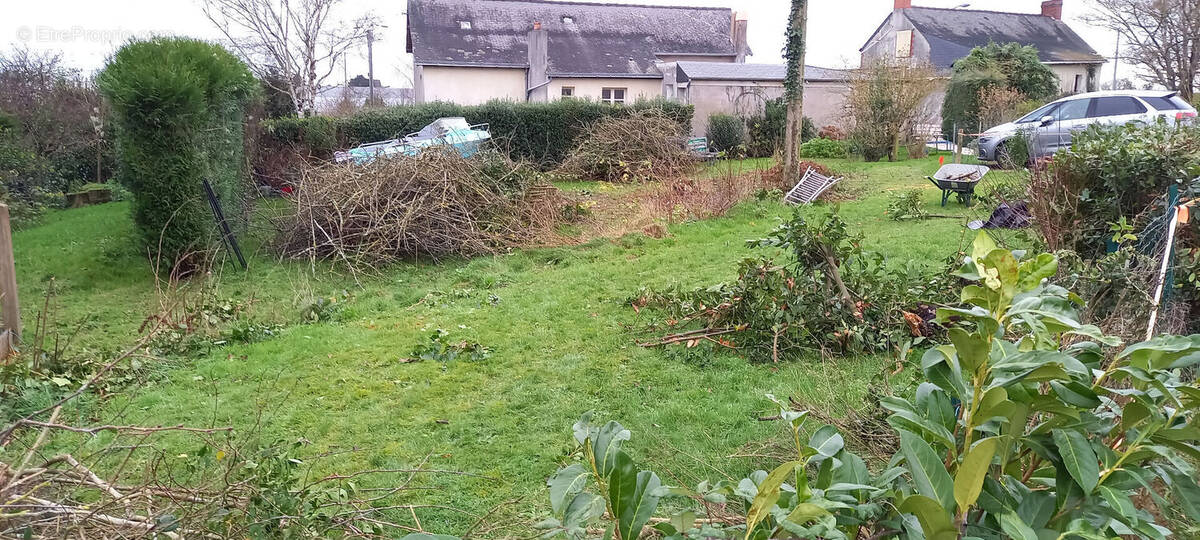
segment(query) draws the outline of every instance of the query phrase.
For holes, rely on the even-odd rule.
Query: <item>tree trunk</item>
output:
[[[793,0],[793,12],[789,30],[787,55],[789,64],[795,63],[796,69],[788,72],[794,79],[788,82],[792,87],[788,93],[784,150],[784,176],[790,183],[799,181],[801,173],[800,168],[799,149],[803,124],[803,108],[804,64],[807,14],[807,0]]]

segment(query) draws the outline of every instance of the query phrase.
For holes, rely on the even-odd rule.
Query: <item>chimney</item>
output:
[[[733,38],[736,55],[736,62],[741,63],[745,63],[747,55],[752,54],[748,46],[748,20],[737,18],[736,13],[733,29]]]
[[[1053,18],[1057,20],[1062,20],[1063,0],[1046,0],[1041,3],[1041,14],[1044,16]]]
[[[548,30],[542,29],[541,22],[535,22],[533,28],[529,33],[527,42],[528,58],[527,83],[527,101],[536,102],[547,102],[549,97],[548,87],[549,83],[548,70]]]
[[[910,8],[912,7],[912,0],[894,0],[894,9],[898,10]]]

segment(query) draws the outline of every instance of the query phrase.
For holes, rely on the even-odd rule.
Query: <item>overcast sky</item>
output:
[[[28,46],[34,49],[61,51],[67,63],[88,72],[99,69],[119,44],[134,36],[181,35],[219,41],[221,35],[204,17],[198,0],[47,0],[43,2],[5,0],[4,15],[0,20],[0,46]],[[855,67],[858,63],[858,49],[893,8],[893,0],[810,0],[810,14],[807,63],[825,67]],[[370,11],[387,25],[376,45],[376,76],[386,85],[407,85],[411,71],[411,57],[404,52],[404,0],[344,0],[339,9],[341,17],[351,20]],[[635,3],[730,7],[749,19],[749,44],[755,54],[747,61],[761,63],[779,63],[789,4],[789,0],[639,0]],[[1110,58],[1113,54],[1115,35],[1087,25],[1079,17],[1093,8],[1090,0],[1065,0],[1064,19],[1097,51]],[[1041,0],[977,0],[970,3],[970,9],[1039,13]],[[365,44],[349,54],[345,68],[350,77],[366,71]],[[917,6],[955,7],[966,0],[915,0]],[[1113,62],[1108,62],[1101,74],[1101,81],[1111,81]],[[340,66],[326,83],[335,84],[342,80]],[[1129,67],[1122,64],[1119,74],[1123,77],[1131,75]],[[619,3],[611,0],[592,0],[607,3]]]

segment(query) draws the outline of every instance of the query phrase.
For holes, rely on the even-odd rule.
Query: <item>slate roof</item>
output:
[[[1038,14],[1013,13],[977,10],[913,7],[904,9],[903,13],[930,45],[930,62],[937,68],[949,68],[957,60],[966,56],[974,47],[986,45],[991,42],[1002,43],[1015,42],[1036,47],[1043,63],[1098,63],[1106,61],[1063,21]]]
[[[655,54],[670,53],[735,56],[732,38],[732,11],[727,8],[711,8],[530,0],[408,0],[408,47],[417,65],[440,65],[506,67],[527,67],[527,36],[534,22],[540,22],[549,35],[549,76],[661,76],[655,67]]]
[[[776,64],[728,63],[712,62],[680,61],[676,63],[687,79],[718,80],[755,81],[783,81],[786,77],[786,64]],[[805,81],[841,81],[850,80],[849,71],[805,65]]]

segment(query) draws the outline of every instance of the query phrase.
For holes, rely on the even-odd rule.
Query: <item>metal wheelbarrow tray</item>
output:
[[[942,191],[941,205],[945,207],[951,194],[956,194],[961,203],[970,206],[974,193],[974,189],[990,168],[983,165],[955,164],[944,164],[932,177],[928,176],[926,178]]]

